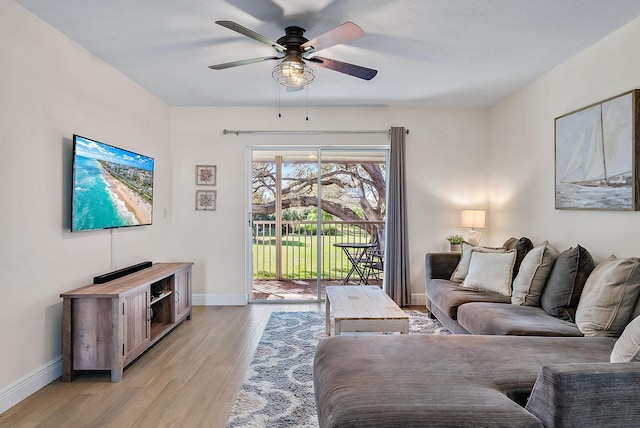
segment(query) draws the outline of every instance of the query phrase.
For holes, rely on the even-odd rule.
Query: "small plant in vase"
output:
[[[455,252],[460,252],[461,250],[461,245],[463,241],[463,237],[459,235],[451,235],[446,238],[448,241],[450,245],[450,251]]]

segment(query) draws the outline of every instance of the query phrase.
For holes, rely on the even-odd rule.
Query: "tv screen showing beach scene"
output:
[[[154,158],[152,158],[119,148],[77,135],[73,136],[73,178],[71,232],[146,225],[152,224]]]

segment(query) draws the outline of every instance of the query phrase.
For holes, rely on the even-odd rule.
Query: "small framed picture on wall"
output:
[[[204,191],[200,190],[196,192],[196,210],[216,211],[216,207],[217,191]]]
[[[217,168],[216,165],[196,165],[196,185],[200,185],[215,186],[216,184],[216,172]]]

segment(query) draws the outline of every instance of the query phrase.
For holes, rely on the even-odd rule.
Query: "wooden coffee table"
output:
[[[407,335],[409,327],[409,318],[379,286],[326,286],[326,332],[330,337],[331,333],[330,315],[333,311],[334,319],[334,335],[338,336],[343,332],[399,332]]]

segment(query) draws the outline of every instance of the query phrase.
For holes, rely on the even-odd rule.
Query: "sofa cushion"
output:
[[[427,253],[425,257],[425,276],[427,280],[434,278],[441,279],[450,279],[460,260],[460,253],[444,252],[438,253]]]
[[[556,254],[555,250],[545,241],[544,243],[535,247],[527,253],[522,262],[520,268],[518,275],[513,282],[512,304],[526,306],[540,306],[540,299],[548,276],[553,266],[555,260]]]
[[[504,248],[496,248],[490,247],[474,246],[465,241],[461,244],[461,255],[460,260],[457,266],[450,279],[457,282],[462,282],[465,278],[468,272],[471,256],[471,250],[489,252],[503,252],[507,250]]]
[[[610,358],[611,363],[640,362],[640,315],[630,322],[625,328],[622,334],[616,342]]]
[[[548,313],[553,316],[569,321],[574,321],[576,308],[580,299],[584,285],[590,273],[594,270],[595,264],[591,255],[586,249],[579,245],[563,252],[557,257],[548,279],[541,298],[541,307]]]
[[[411,426],[452,427],[503,427],[541,426],[537,419],[507,397],[529,395],[542,365],[576,362],[607,362],[615,340],[611,338],[576,338],[433,335],[379,335],[375,336],[338,336],[321,340],[316,350],[313,373],[315,397],[320,427],[407,427]]]
[[[585,336],[607,336],[616,337],[620,335],[630,320],[640,291],[640,259],[634,258],[618,259],[612,256],[611,258],[598,264],[586,281],[582,295],[576,311],[576,324]]]
[[[590,364],[575,363],[571,364],[551,365],[542,367],[526,407],[526,409],[538,418],[546,428],[577,427],[624,428],[637,428],[640,417],[640,407],[637,400],[640,395],[640,365],[632,364],[624,364],[594,363]]]
[[[502,246],[508,250],[515,249],[517,253],[516,258],[514,265],[512,278],[515,278],[518,274],[521,263],[525,256],[534,246],[531,240],[525,237],[518,239],[514,237],[510,237]]]
[[[483,302],[510,303],[510,297],[493,292],[462,287],[461,285],[453,281],[438,279],[432,279],[426,282],[426,294],[431,304],[437,307],[450,318],[454,320],[457,319],[457,312],[460,305],[470,302]]]
[[[575,324],[548,315],[542,308],[527,306],[509,305],[490,303],[468,303],[458,307],[458,323],[473,335],[503,335],[526,336],[583,336]]]
[[[465,287],[469,287],[487,291],[492,291],[507,296],[511,295],[512,270],[516,254],[516,250],[511,250],[504,252],[485,252],[472,249],[471,254],[468,272],[462,284]]]

